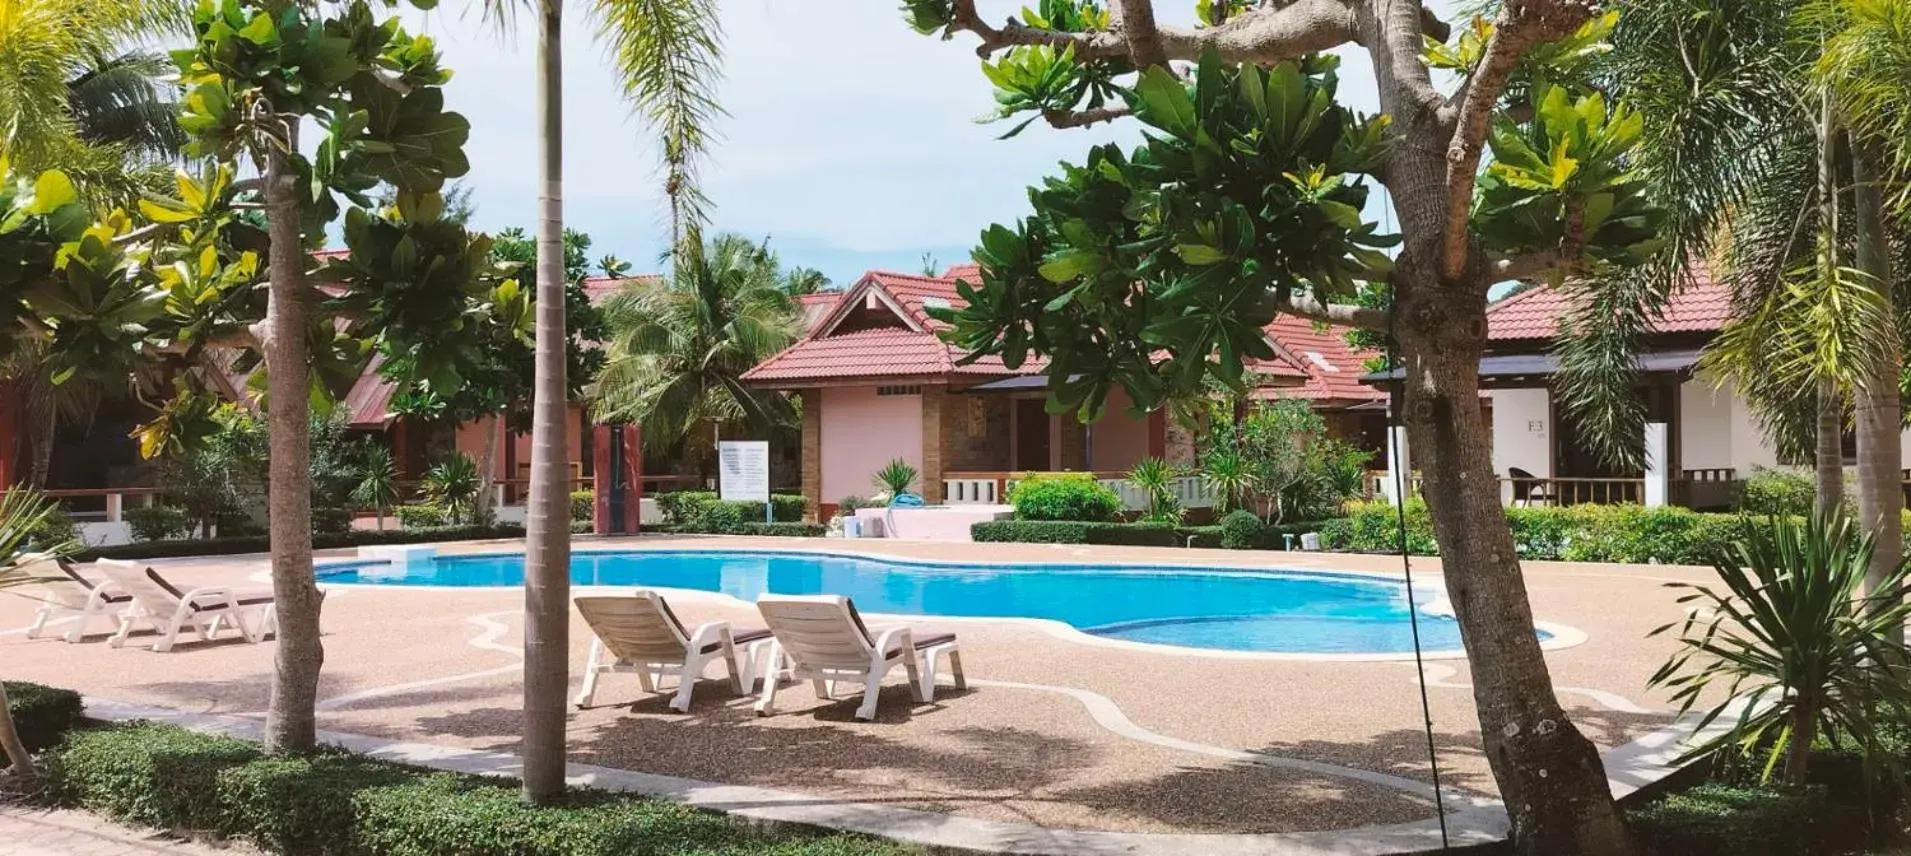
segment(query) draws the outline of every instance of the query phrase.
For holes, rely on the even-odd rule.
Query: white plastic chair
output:
[[[956,688],[967,688],[956,637],[948,633],[916,636],[908,626],[882,628],[873,635],[848,597],[833,595],[797,596],[764,594],[757,602],[775,640],[762,670],[763,690],[754,710],[763,717],[771,713],[780,678],[811,679],[819,699],[831,699],[836,682],[860,683],[864,686],[862,702],[854,716],[867,722],[876,716],[881,683],[891,669],[900,664],[906,671],[914,699],[922,704],[933,700],[937,660],[947,656]]]
[[[109,580],[131,597],[132,602],[120,612],[119,629],[109,642],[112,647],[121,647],[138,622],[146,622],[161,635],[151,650],[161,653],[171,651],[181,631],[190,628],[204,641],[210,641],[225,627],[234,627],[248,642],[257,644],[276,631],[276,612],[274,599],[269,591],[240,591],[224,586],[205,586],[183,592],[151,568],[144,568],[130,562],[103,559],[93,563]]]
[[[49,624],[70,618],[77,618],[77,623],[61,637],[68,643],[80,642],[90,628],[94,616],[104,616],[131,603],[132,598],[108,580],[94,580],[83,574],[65,559],[38,556],[21,566],[38,584],[40,604],[36,610],[34,619],[25,636],[30,639],[38,638]]]
[[[689,633],[660,594],[639,588],[629,596],[576,597],[575,604],[594,634],[582,688],[575,702],[580,709],[591,705],[600,675],[613,672],[635,672],[642,691],[653,694],[666,675],[677,675],[678,685],[669,707],[680,712],[688,712],[695,683],[710,663],[721,659],[727,666],[733,689],[739,694],[748,693],[757,648],[769,642],[769,630],[755,629],[734,633],[728,621],[707,622]],[[741,666],[736,648],[748,644]]]

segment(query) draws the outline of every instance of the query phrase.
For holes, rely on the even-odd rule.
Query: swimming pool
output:
[[[762,594],[847,594],[863,612],[950,616],[1031,618],[1058,621],[1093,635],[1128,641],[1236,651],[1349,654],[1411,653],[1413,647],[1405,585],[1391,579],[1319,573],[1128,566],[934,564],[817,553],[657,550],[636,552],[575,552],[570,573],[574,585],[678,588],[718,592],[749,602]],[[524,576],[520,554],[447,556],[405,566],[369,562],[319,569],[324,583],[455,587],[520,586]],[[1461,647],[1457,624],[1449,617],[1420,613],[1423,649],[1455,650]],[[1422,590],[1422,602],[1435,594]]]

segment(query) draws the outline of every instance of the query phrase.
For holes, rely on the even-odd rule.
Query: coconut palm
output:
[[[545,803],[564,791],[564,721],[569,649],[569,477],[567,452],[562,187],[562,0],[482,0],[488,16],[506,24],[520,7],[535,16],[538,47],[536,82],[539,147],[539,214],[531,473],[527,508],[523,787],[527,800]],[[691,0],[591,0],[596,33],[607,46],[626,97],[661,137],[673,248],[702,218],[705,203],[697,182],[697,167],[709,143],[709,127],[720,112],[715,97],[719,57],[720,32],[715,5]]]
[[[605,308],[610,333],[610,358],[593,389],[601,416],[640,424],[647,442],[667,445],[683,439],[697,426],[743,423],[760,432],[792,425],[796,416],[788,399],[779,393],[750,388],[741,379],[744,372],[792,343],[801,332],[801,312],[761,246],[734,234],[723,234],[708,242],[690,242],[679,249],[673,275],[659,282],[640,286],[615,297]]]
[[[26,573],[29,545],[34,535],[58,509],[56,505],[36,493],[26,490],[12,490],[0,495],[0,589],[40,583],[41,579]],[[32,758],[22,743],[14,726],[4,686],[0,683],[0,751],[9,763],[8,771],[17,778],[31,778],[35,772]],[[58,557],[76,549],[78,545],[69,540],[57,543],[34,546],[42,558]]]

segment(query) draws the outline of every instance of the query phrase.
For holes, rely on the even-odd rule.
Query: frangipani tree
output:
[[[1033,212],[1021,222],[987,228],[976,251],[980,280],[961,286],[968,307],[947,316],[972,359],[993,353],[1013,367],[1039,355],[1059,402],[1092,418],[1117,384],[1144,410],[1197,393],[1207,376],[1238,385],[1245,358],[1266,355],[1261,328],[1280,311],[1391,334],[1401,374],[1403,414],[1425,486],[1470,666],[1486,755],[1508,808],[1518,849],[1527,854],[1624,853],[1631,850],[1594,746],[1575,729],[1553,694],[1513,544],[1504,522],[1478,395],[1487,292],[1497,282],[1640,264],[1654,251],[1659,216],[1626,163],[1641,134],[1641,119],[1578,81],[1606,20],[1582,0],[1513,0],[1467,30],[1472,41],[1446,47],[1451,29],[1418,3],[1387,0],[1302,0],[1279,4],[1201,3],[1203,22],[1193,28],[1158,24],[1152,0],[1052,0],[1003,22],[985,21],[972,0],[909,0],[905,11],[919,31],[977,37],[1005,114],[1029,113],[1059,128],[1133,117],[1148,133],[1133,150],[1101,145],[1030,194]],[[1382,116],[1364,118],[1338,105],[1334,63],[1315,54],[1348,43],[1365,47],[1371,58]],[[1396,239],[1361,217],[1369,186],[1387,190],[1402,230]],[[1360,304],[1361,285],[1379,282],[1392,294],[1389,309]],[[1432,81],[1433,64],[1455,65],[1461,82],[1449,92]],[[1190,75],[1170,67],[1170,61],[1197,61]]]

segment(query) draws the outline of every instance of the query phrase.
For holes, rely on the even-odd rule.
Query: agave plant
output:
[[[16,489],[0,494],[0,589],[41,583],[43,578],[32,575],[27,570],[35,561],[64,555],[78,548],[78,544],[69,538],[48,544],[43,537],[36,544],[35,537],[49,528],[46,524],[59,512],[58,505],[30,490]],[[36,774],[32,758],[21,741],[12,719],[3,683],[0,683],[0,750],[10,765],[7,769],[15,778],[30,779]]]
[[[453,453],[432,466],[427,472],[421,488],[428,501],[444,510],[449,520],[458,523],[475,523],[476,500],[483,487],[476,463],[464,453]]]
[[[891,499],[909,491],[919,478],[919,470],[901,458],[896,458],[887,463],[873,475],[873,483],[884,491]]]
[[[1127,475],[1125,479],[1146,497],[1147,506],[1144,511],[1144,519],[1153,522],[1179,523],[1184,510],[1173,489],[1175,480],[1181,476],[1180,470],[1162,458],[1150,457],[1139,460]]]
[[[1710,584],[1674,583],[1689,617],[1655,630],[1652,635],[1676,632],[1683,645],[1651,678],[1650,685],[1671,689],[1684,714],[1706,703],[1699,730],[1721,721],[1727,724],[1718,736],[1689,747],[1688,758],[1731,749],[1758,759],[1767,781],[1780,771],[1788,783],[1804,783],[1813,741],[1822,730],[1860,747],[1868,763],[1891,763],[1881,744],[1879,711],[1911,702],[1904,666],[1907,650],[1895,632],[1911,611],[1904,598],[1907,564],[1901,560],[1883,584],[1866,593],[1863,582],[1873,550],[1872,539],[1840,514],[1799,523],[1783,518],[1744,522],[1742,532],[1715,565],[1723,589]]]

